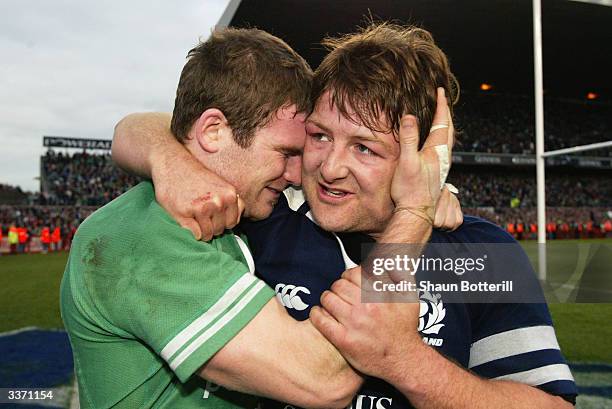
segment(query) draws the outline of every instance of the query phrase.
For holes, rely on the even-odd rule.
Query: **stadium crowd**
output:
[[[43,174],[41,195],[38,201],[39,204],[48,205],[74,205],[97,206],[103,205],[118,196],[131,186],[137,183],[137,178],[119,170],[113,163],[109,154],[92,155],[85,152],[70,155],[50,150],[42,158],[42,165]]]
[[[535,123],[533,98],[524,96],[501,95],[482,93],[475,94],[469,93],[462,96],[455,111],[457,127],[461,132],[457,139],[456,151],[475,152],[535,154]],[[545,98],[544,108],[545,132],[545,146],[547,151],[609,140],[612,127],[612,106],[586,101],[573,101]],[[582,152],[586,156],[610,157],[612,152],[609,148]]]
[[[460,196],[462,205],[466,207],[480,207],[509,208],[519,207],[524,209],[536,207],[536,177],[535,173],[493,171],[489,168],[484,172],[477,168],[466,170],[456,168],[451,171],[449,181],[461,188]],[[612,183],[602,174],[562,174],[549,172],[546,176],[546,202],[557,207],[612,207]],[[610,177],[609,171],[606,177]]]
[[[50,251],[67,250],[79,224],[98,207],[58,206],[28,205],[0,205],[0,239],[4,236],[9,249],[11,253],[27,252],[31,250]]]
[[[24,192],[18,187],[0,184],[0,238],[4,237],[4,250],[27,251],[33,238],[42,251],[68,248],[76,228],[92,212],[139,182],[137,178],[127,174],[116,167],[108,153],[94,154],[85,151],[70,154],[49,150],[41,158],[41,190],[37,193]],[[474,214],[488,219],[504,227],[518,238],[534,238],[536,226],[536,195],[535,174],[507,168],[458,166],[453,168],[449,180],[460,188],[460,199],[466,214]],[[456,109],[456,122],[460,133],[455,151],[534,154],[533,102],[529,97],[481,93],[463,95]],[[577,172],[564,170],[553,170],[547,174],[546,195],[547,205],[547,236],[554,238],[594,237],[612,234],[612,185],[609,171]],[[546,150],[553,150],[575,145],[598,142],[608,138],[612,125],[612,108],[607,105],[588,102],[564,101],[547,98],[545,102],[545,114]],[[608,156],[612,153],[610,149],[586,152],[590,156]]]

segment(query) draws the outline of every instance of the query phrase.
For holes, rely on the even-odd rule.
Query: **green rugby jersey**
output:
[[[72,346],[82,408],[256,408],[256,398],[214,386],[210,387],[194,373],[245,326],[274,295],[273,290],[251,273],[241,247],[247,247],[230,232],[207,243],[194,240],[190,231],[179,226],[156,202],[152,183],[143,182],[97,211],[81,224],[74,239],[61,286],[61,312]]]

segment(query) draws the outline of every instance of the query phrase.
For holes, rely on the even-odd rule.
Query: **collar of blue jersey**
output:
[[[313,217],[308,204],[305,199],[303,192],[300,188],[290,187],[284,190],[284,194],[290,209],[305,216],[314,223],[317,224]],[[345,247],[343,241],[334,233],[329,233],[336,238],[339,244],[345,264],[346,268],[354,268],[357,264],[353,261],[361,257],[356,257],[359,253],[359,252],[351,254],[349,252]],[[358,234],[360,236],[365,240],[367,240],[369,236]],[[361,247],[357,246],[358,250]]]

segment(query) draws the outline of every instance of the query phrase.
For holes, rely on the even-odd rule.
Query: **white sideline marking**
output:
[[[0,337],[16,335],[17,334],[29,331],[38,330],[42,331],[57,332],[67,332],[63,329],[59,329],[55,328],[50,329],[42,328],[31,326],[27,327],[26,327],[2,333],[0,333]]]
[[[0,333],[0,337],[16,335],[17,334],[28,331],[36,330],[39,328],[31,326],[33,327],[26,327],[14,330],[8,331],[9,332]]]

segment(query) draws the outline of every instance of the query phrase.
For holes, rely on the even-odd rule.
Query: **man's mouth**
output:
[[[324,200],[327,199],[331,201],[337,201],[345,198],[351,194],[350,192],[340,189],[330,187],[323,185],[319,183],[318,188],[320,198]]]

